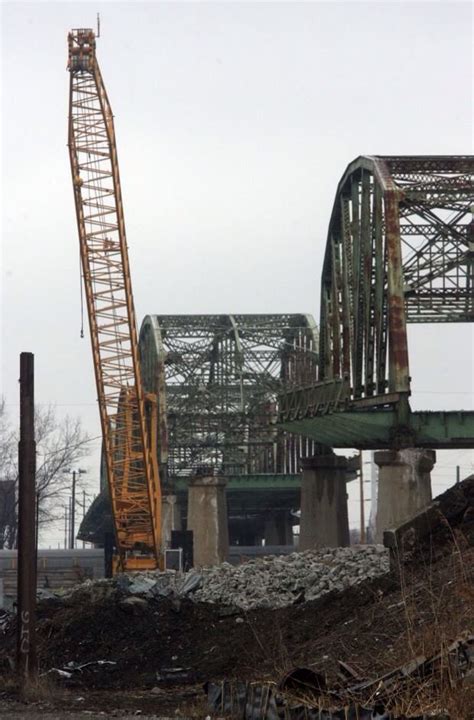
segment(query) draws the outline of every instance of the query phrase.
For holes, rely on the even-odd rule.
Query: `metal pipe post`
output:
[[[36,636],[36,571],[35,492],[36,450],[34,424],[34,354],[25,352],[20,354],[20,430],[19,453],[19,498],[18,521],[18,573],[17,598],[18,612],[17,635],[17,671],[22,684],[37,673]]]

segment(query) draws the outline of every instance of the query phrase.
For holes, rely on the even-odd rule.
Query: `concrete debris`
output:
[[[73,661],[67,662],[63,668],[52,668],[42,675],[52,674],[63,679],[71,679],[75,673],[83,674],[85,672],[89,673],[108,666],[116,666],[117,662],[106,660],[99,660],[95,661],[91,661],[84,663],[78,663]]]
[[[268,556],[252,560],[237,566],[225,562],[220,565],[199,570],[193,569],[184,574],[169,570],[162,572],[155,571],[131,575],[122,575],[110,580],[88,580],[75,588],[61,594],[62,600],[97,602],[109,598],[117,592],[122,596],[121,603],[132,611],[138,611],[145,603],[136,600],[124,601],[122,597],[149,600],[166,597],[174,601],[179,612],[179,601],[187,597],[198,603],[210,603],[246,611],[258,608],[281,608],[297,603],[315,600],[330,592],[340,591],[369,579],[379,577],[389,572],[389,553],[383,546],[365,545],[344,548],[329,548],[292,554],[284,556]]]
[[[271,556],[253,560],[236,567],[226,563],[216,567],[203,570],[201,585],[194,590],[194,600],[201,602],[207,602],[233,606],[248,610],[256,608],[275,608],[287,606],[299,602],[315,600],[330,592],[343,590],[365,580],[383,575],[389,572],[389,556],[384,546],[355,546],[346,548],[329,548],[318,551],[307,551],[286,556]]]

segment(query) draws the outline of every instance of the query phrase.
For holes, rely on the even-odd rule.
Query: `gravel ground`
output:
[[[202,720],[208,715],[207,706],[201,686],[195,688],[185,689],[176,688],[160,693],[159,697],[148,691],[116,691],[86,692],[85,688],[80,692],[59,687],[55,689],[49,688],[51,695],[46,699],[21,703],[14,694],[0,693],[0,716],[13,720],[26,718],[30,720],[61,720],[65,718],[76,720],[111,718],[150,720],[180,720],[200,718]]]

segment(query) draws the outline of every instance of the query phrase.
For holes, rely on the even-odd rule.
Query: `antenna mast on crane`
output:
[[[112,112],[96,57],[96,38],[92,29],[75,29],[68,34],[70,83],[69,102],[69,149],[82,265],[109,488],[118,554],[117,569],[126,570],[158,567],[160,563],[161,523],[161,496],[156,448],[156,398],[143,396],[136,327],[113,118]],[[148,431],[145,400],[150,401],[152,420]]]

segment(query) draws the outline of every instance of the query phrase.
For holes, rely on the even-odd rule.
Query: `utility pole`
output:
[[[22,686],[37,673],[36,637],[36,525],[35,498],[36,450],[34,423],[34,355],[23,351],[20,355],[20,426],[19,459],[18,561],[17,604],[18,608],[17,637],[17,670]]]
[[[71,532],[72,512],[72,508],[71,497],[70,495],[68,502],[68,541],[67,545],[68,549],[71,549],[71,536],[72,538]]]
[[[62,471],[67,474],[72,474],[72,480],[71,495],[69,499],[69,522],[68,527],[69,533],[66,529],[66,535],[65,548],[74,549],[75,545],[75,519],[76,497],[76,493],[77,475],[87,474],[86,470],[79,468],[76,470],[72,470],[68,468]]]
[[[75,501],[76,487],[76,472],[77,471],[73,470],[72,475],[72,484],[71,507],[71,514],[70,531],[71,535],[70,540],[70,548],[74,550],[75,540],[75,507],[76,499]]]
[[[458,464],[456,467],[456,484],[459,484],[460,482],[460,467]]]
[[[366,539],[365,525],[364,490],[363,465],[363,456],[362,451],[359,452],[360,470],[360,543],[365,545]]]
[[[86,492],[87,491],[83,490],[82,509],[82,518],[83,522],[85,518],[86,496]],[[85,547],[85,541],[83,541],[82,544],[83,550]]]

